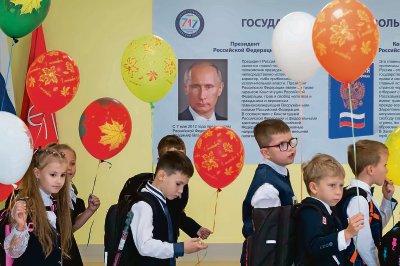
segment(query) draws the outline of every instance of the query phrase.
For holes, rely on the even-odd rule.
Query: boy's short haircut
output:
[[[360,140],[355,143],[356,149],[356,166],[355,168],[354,155],[354,148],[353,144],[348,146],[348,162],[351,169],[353,173],[357,176],[368,166],[371,165],[375,166],[379,163],[382,153],[388,153],[388,149],[385,144],[377,141],[369,140]]]
[[[163,170],[166,172],[168,176],[177,172],[179,172],[189,177],[193,176],[194,170],[193,165],[190,159],[183,153],[179,151],[167,151],[167,152],[160,156],[156,167],[156,171],[155,173],[157,174],[159,170]]]
[[[325,154],[316,154],[311,160],[307,162],[302,164],[303,178],[306,187],[309,194],[311,193],[309,186],[310,182],[319,183],[320,180],[326,177],[340,176],[345,178],[345,171],[342,165],[333,157],[329,155]]]
[[[185,144],[181,138],[179,136],[175,135],[166,135],[160,140],[157,149],[158,147],[158,155],[159,157],[163,154],[168,150],[172,148],[175,148],[176,150],[185,151],[186,149]]]
[[[288,125],[283,121],[279,119],[267,119],[257,124],[254,128],[254,136],[260,148],[260,149],[270,145],[270,142],[273,135],[278,134],[287,133],[291,131]]]

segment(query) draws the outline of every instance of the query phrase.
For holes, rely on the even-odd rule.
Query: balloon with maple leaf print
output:
[[[73,98],[77,92],[80,79],[79,70],[77,66],[70,56],[66,53],[61,51],[48,51],[35,59],[28,69],[26,80],[26,88],[30,99],[37,109],[45,113],[52,113],[58,111],[69,103]]]
[[[126,145],[131,135],[132,124],[130,114],[124,105],[116,99],[105,97],[96,100],[89,104],[84,111],[81,116],[79,124],[79,132],[81,141],[86,150],[94,157],[100,160],[106,160],[118,154]]]
[[[201,134],[197,140],[194,149],[194,154],[193,156],[196,169],[202,179],[210,186],[219,189],[225,187],[234,181],[240,173],[244,164],[244,148],[241,140],[237,134],[232,130],[226,127],[220,126],[216,126],[208,129]]]
[[[314,50],[318,60],[330,75],[340,82],[349,83],[354,81],[360,77],[370,66],[374,59],[379,47],[379,31],[374,17],[370,10],[362,3],[356,0],[334,0],[326,5],[317,16],[313,27],[312,40]]]
[[[28,34],[38,27],[42,23],[46,17],[50,8],[51,0],[42,0],[38,1],[26,0],[0,0],[0,27],[4,33],[8,36],[12,38],[19,38],[24,36]]]
[[[170,90],[176,78],[177,67],[176,66],[176,58],[172,48],[166,41],[159,37],[154,35],[145,35],[132,41],[124,51],[121,64],[121,71],[123,79],[126,85],[133,94],[141,100],[149,103],[158,101],[164,97]]]

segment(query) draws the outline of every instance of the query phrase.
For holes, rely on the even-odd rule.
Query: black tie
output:
[[[174,243],[173,234],[173,226],[170,213],[168,208],[166,204],[165,203],[161,201],[164,208],[165,215],[167,220],[168,228],[168,240],[170,243]],[[171,258],[169,264],[171,266],[175,266],[176,264],[176,262],[174,258]]]

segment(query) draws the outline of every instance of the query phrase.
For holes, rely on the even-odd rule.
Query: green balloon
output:
[[[38,0],[34,1],[28,0],[0,0],[0,27],[3,32],[8,36],[12,38],[19,38],[24,36],[30,33],[35,29],[43,22],[47,15],[50,7],[51,0]]]

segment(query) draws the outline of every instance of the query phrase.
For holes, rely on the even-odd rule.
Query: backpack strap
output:
[[[124,224],[124,228],[121,234],[121,235],[117,251],[115,256],[114,261],[112,266],[117,266],[121,257],[125,244],[127,238],[129,234],[130,226],[131,223],[133,218],[133,213],[130,209],[126,216]],[[131,196],[128,203],[130,208],[136,203],[140,201],[143,201],[149,204],[152,208],[153,209],[154,204],[157,204],[156,199],[154,199],[150,196],[148,196],[149,192],[137,192],[136,194]]]

